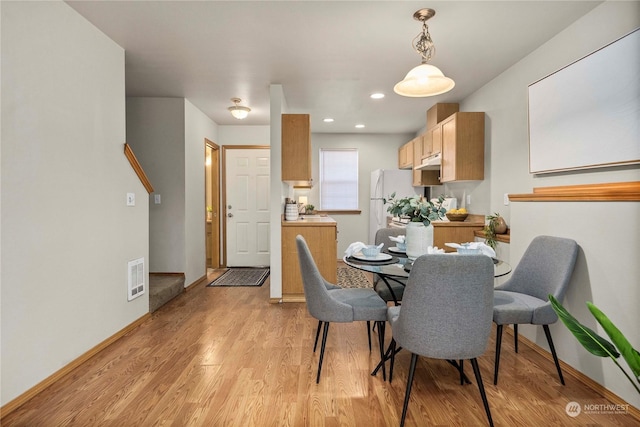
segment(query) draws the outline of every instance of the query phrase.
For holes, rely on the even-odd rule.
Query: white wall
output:
[[[149,260],[147,193],[123,153],[125,138],[125,96],[124,51],[63,2],[1,2],[2,67],[1,264],[0,282],[1,302],[1,405],[6,404],[106,339],[148,313],[148,294],[127,302],[127,261],[142,257]],[[126,192],[136,193],[136,207],[126,207]]]
[[[217,125],[184,98],[129,97],[127,101],[127,138],[154,188],[154,192],[149,198],[151,272],[185,272],[185,286],[189,286],[206,274],[205,217],[205,189],[204,185],[205,149],[205,138],[215,142],[218,138]],[[161,204],[155,204],[153,197],[158,193],[161,197]]]
[[[213,141],[217,141],[217,124],[214,122],[187,100],[184,100],[185,129],[184,138],[185,177],[185,256],[186,260],[185,277],[185,286],[192,284],[206,274],[206,253],[205,230],[206,211],[205,174],[205,138]]]
[[[358,152],[359,171],[358,175],[359,185],[358,192],[359,208],[362,212],[358,215],[348,214],[340,215],[335,213],[330,216],[337,221],[338,233],[338,258],[341,259],[350,243],[358,241],[367,242],[369,230],[369,214],[370,180],[371,172],[376,169],[397,169],[398,148],[412,139],[412,135],[408,134],[336,134],[312,133],[312,168],[314,187],[310,190],[297,190],[293,193],[296,199],[300,195],[306,195],[309,202],[319,208],[319,150],[325,148],[356,148]]]
[[[186,272],[185,241],[185,185],[185,147],[184,143],[185,127],[185,103],[183,98],[144,98],[128,97],[126,101],[127,133],[126,137],[155,191],[148,198],[149,214],[150,272]],[[153,202],[154,195],[161,195],[161,205]]]
[[[250,126],[236,125],[232,126],[228,125],[220,125],[218,128],[218,140],[215,142],[222,146],[223,145],[270,145],[270,126]]]
[[[640,2],[605,2],[499,76],[461,103],[461,111],[486,111],[486,137],[485,181],[447,186],[448,191],[472,194],[471,212],[484,214],[499,211],[511,226],[510,259],[515,266],[534,235],[548,234],[573,238],[580,244],[581,251],[574,278],[565,300],[567,308],[588,325],[597,330],[584,304],[591,300],[606,313],[630,339],[636,349],[640,346],[637,328],[640,323],[638,279],[640,272],[637,261],[639,253],[640,204],[636,202],[580,203],[557,202],[539,203],[514,203],[503,206],[503,193],[531,193],[534,187],[640,180],[639,167],[614,168],[535,176],[528,174],[527,86],[531,83],[605,45],[640,26]],[[586,352],[566,330],[562,324],[558,323],[551,328],[559,357],[639,408],[640,398],[611,360],[598,358]],[[547,345],[540,328],[522,328],[523,334],[546,349]],[[555,377],[554,368],[549,366],[549,374]]]

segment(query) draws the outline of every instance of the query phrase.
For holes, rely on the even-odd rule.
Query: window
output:
[[[357,149],[321,149],[319,162],[320,168],[320,210],[358,210],[358,153]]]

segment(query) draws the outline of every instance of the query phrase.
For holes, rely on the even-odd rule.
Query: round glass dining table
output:
[[[351,267],[382,276],[400,278],[408,278],[414,261],[401,254],[389,253],[386,251],[382,254],[388,254],[388,258],[383,256],[381,260],[368,260],[364,258],[350,257],[344,256],[343,260],[345,264]],[[492,257],[494,264],[494,277],[501,277],[510,273],[512,269],[509,263],[497,259]],[[456,254],[455,252],[446,254]]]

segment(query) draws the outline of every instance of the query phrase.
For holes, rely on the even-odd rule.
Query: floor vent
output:
[[[128,262],[128,302],[144,294],[145,290],[145,281],[144,262],[144,258],[141,258]]]

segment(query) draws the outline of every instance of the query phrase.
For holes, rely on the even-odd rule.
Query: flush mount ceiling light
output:
[[[415,37],[413,41],[413,49],[422,56],[422,63],[408,72],[404,79],[394,86],[394,92],[400,95],[410,97],[424,97],[438,95],[449,91],[455,86],[455,82],[451,78],[445,77],[441,70],[434,66],[426,63],[435,55],[435,47],[429,33],[426,21],[435,15],[434,9],[420,9],[413,14],[414,19],[422,22],[422,32]]]
[[[246,118],[251,110],[250,108],[237,105],[241,102],[241,98],[231,98],[231,100],[235,105],[231,107],[227,108],[235,118],[240,120]]]

